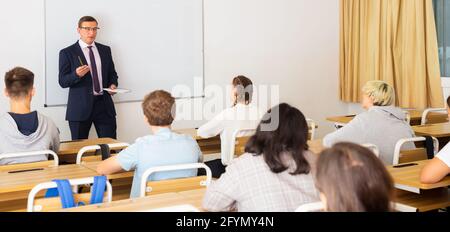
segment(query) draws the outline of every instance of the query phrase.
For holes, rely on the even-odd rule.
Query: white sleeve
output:
[[[441,149],[437,155],[435,156],[438,158],[448,166],[450,167],[450,142],[448,143],[447,143],[445,147]]]
[[[211,120],[205,124],[200,127],[197,131],[197,135],[204,138],[207,138],[215,136],[219,134],[224,130],[225,126],[224,127],[226,118],[224,117],[225,115],[225,111],[222,111],[221,113],[216,116]]]

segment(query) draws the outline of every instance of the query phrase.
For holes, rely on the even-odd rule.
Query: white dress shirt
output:
[[[80,39],[79,42],[78,40],[80,46],[87,61],[88,65],[90,68],[91,71],[92,69],[91,63],[89,55],[89,50],[88,46],[92,46],[92,49],[94,56],[96,64],[100,89],[101,90],[100,93],[95,92],[94,87],[93,85],[93,91],[94,95],[100,95],[103,93],[102,78],[102,65],[100,55],[97,48],[95,44],[95,42],[90,45],[86,44],[85,42]],[[92,73],[91,76],[93,76]]]

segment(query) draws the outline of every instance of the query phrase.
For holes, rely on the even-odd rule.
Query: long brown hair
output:
[[[292,158],[296,165],[296,170],[290,174],[292,175],[301,174],[308,174],[311,168],[303,153],[308,149],[307,141],[308,135],[308,126],[304,116],[300,110],[285,103],[283,103],[274,107],[267,112],[258,126],[254,135],[248,141],[245,148],[245,152],[252,153],[256,155],[263,155],[265,161],[270,168],[272,172],[277,173],[283,172],[289,168],[282,161],[282,153],[288,153]],[[279,112],[279,115],[273,115],[279,118],[279,125],[274,131],[262,130],[261,125],[264,123],[268,123],[268,120],[276,120],[269,117],[272,111],[275,112]]]
[[[326,198],[326,211],[343,212],[382,212],[391,211],[391,203],[394,189],[392,180],[383,163],[368,149],[359,145],[351,143],[337,143],[331,148],[325,150],[320,153],[317,163],[316,182],[316,187]]]
[[[234,106],[238,103],[243,103],[247,105],[247,104],[251,103],[252,99],[253,91],[253,85],[252,81],[248,78],[244,76],[240,75],[241,76],[234,77],[232,81],[232,85],[236,88],[235,98],[235,102],[233,102],[233,106]]]

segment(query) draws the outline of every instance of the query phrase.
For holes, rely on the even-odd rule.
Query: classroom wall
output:
[[[205,0],[205,84],[228,85],[233,75],[244,74],[251,78],[255,84],[278,85],[280,101],[289,103],[301,109],[306,116],[319,122],[319,137],[332,130],[332,124],[324,120],[327,116],[347,113],[349,107],[338,100],[339,43],[339,1],[325,0]],[[1,79],[6,71],[16,65],[20,65],[30,69],[35,73],[37,93],[33,101],[32,107],[52,118],[60,129],[62,141],[70,139],[70,132],[65,118],[65,107],[43,108],[44,42],[44,11],[43,0],[1,0],[0,5],[0,27],[2,31],[0,42],[0,67]],[[120,140],[131,142],[137,137],[147,134],[149,130],[144,121],[139,103],[122,103],[117,105],[118,136]],[[203,120],[184,120],[175,122],[174,128],[196,127],[202,124]],[[178,100],[177,104],[200,109],[203,99],[195,100]],[[8,111],[8,101],[3,96],[0,100],[0,113]],[[4,89],[4,84],[1,80],[0,88]],[[95,133],[90,132],[94,138]]]

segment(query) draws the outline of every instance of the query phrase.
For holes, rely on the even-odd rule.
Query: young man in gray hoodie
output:
[[[0,116],[0,154],[33,151],[46,150],[50,149],[58,153],[60,141],[58,129],[52,120],[41,114],[36,111],[31,111],[30,107],[32,98],[35,92],[33,85],[34,81],[34,74],[25,68],[17,67],[7,72],[5,76],[5,94],[10,100],[10,112],[4,114]],[[0,165],[35,162],[47,160],[47,155],[35,155],[15,158],[6,158],[0,159]]]
[[[350,122],[340,129],[325,136],[323,140],[323,145],[329,147],[338,142],[351,142],[361,144],[370,143],[376,145],[380,152],[380,159],[386,164],[392,164],[394,153],[396,143],[401,139],[414,137],[414,133],[411,127],[406,121],[406,114],[399,108],[392,106],[395,98],[394,89],[389,85],[382,81],[369,81],[363,88],[363,96],[362,107],[368,111],[358,115]],[[415,149],[414,143],[407,143],[401,148],[408,149]]]

